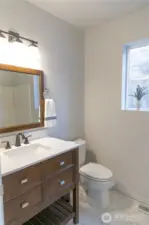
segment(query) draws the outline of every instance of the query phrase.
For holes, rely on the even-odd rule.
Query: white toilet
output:
[[[79,139],[79,140],[74,141],[80,145],[79,150],[79,154],[80,174],[80,179],[81,185],[85,188],[83,189],[87,189],[88,197],[96,201],[100,204],[103,209],[108,207],[110,204],[109,191],[114,185],[113,175],[110,169],[109,169],[105,167],[100,164],[94,163],[89,163],[85,165],[84,166],[86,155],[86,142],[83,140]]]

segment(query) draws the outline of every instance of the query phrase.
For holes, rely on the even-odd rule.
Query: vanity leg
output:
[[[79,222],[79,190],[77,186],[76,186],[73,191],[73,210],[75,213],[75,217],[74,215],[73,222],[74,224],[78,224]]]
[[[78,154],[79,152],[77,148],[74,153],[75,157],[74,156],[76,168],[75,173],[75,181],[76,181],[74,190],[73,191],[73,212],[75,212],[75,217],[74,215],[73,222],[74,224],[78,224],[79,222],[79,161]]]

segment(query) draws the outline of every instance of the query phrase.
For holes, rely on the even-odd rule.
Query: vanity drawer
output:
[[[43,202],[43,192],[42,187],[43,186],[39,185],[31,191],[25,194],[20,196],[20,197],[13,200],[11,200],[5,203],[4,206],[5,224],[15,224],[15,221],[19,220],[19,219],[24,217],[30,213],[34,207],[38,205]]]
[[[45,161],[43,165],[44,173],[45,173],[49,176],[54,175],[54,173],[59,171],[64,168],[71,166],[73,163],[73,152],[71,151],[66,153],[65,153],[58,156],[56,156],[56,157],[46,161],[46,163]]]
[[[19,195],[24,193],[42,182],[42,177],[41,166],[39,163],[38,165],[30,167],[15,173],[7,176],[3,178],[4,192],[4,202],[5,202]]]
[[[74,172],[73,168],[70,168],[65,171],[60,173],[53,178],[48,179],[47,182],[47,195],[48,199],[51,198],[61,195],[61,196],[64,194],[62,193],[66,191],[66,189],[70,189],[73,185],[74,179]]]

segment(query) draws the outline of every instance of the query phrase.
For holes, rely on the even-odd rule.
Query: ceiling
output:
[[[87,28],[91,26],[97,25],[107,20],[114,19],[112,18],[117,18],[126,14],[131,13],[149,4],[149,0],[26,0],[29,2],[49,12],[55,16],[69,23],[81,28]]]

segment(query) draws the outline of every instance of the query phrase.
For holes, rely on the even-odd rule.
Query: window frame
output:
[[[121,110],[130,111],[136,111],[136,109],[134,108],[128,108],[127,105],[127,101],[128,95],[127,97],[128,89],[128,72],[129,74],[128,69],[129,68],[128,65],[129,62],[128,57],[128,52],[132,49],[138,48],[141,47],[149,46],[149,39],[145,39],[138,41],[129,43],[123,46],[122,61],[122,92],[121,97],[122,95],[121,100]],[[149,111],[149,109],[147,109],[143,108],[145,109],[140,109],[140,111]]]

